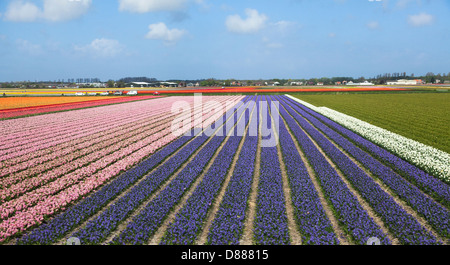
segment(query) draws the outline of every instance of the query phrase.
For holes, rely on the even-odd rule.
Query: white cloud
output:
[[[401,8],[405,8],[411,1],[412,0],[398,0],[397,3],[397,7]]]
[[[275,49],[282,48],[285,46],[281,43],[277,42],[272,42],[269,38],[265,37],[262,40],[266,47],[271,49]]]
[[[65,1],[61,0],[43,0],[43,6],[41,9],[33,3],[20,0],[14,0],[9,5],[5,14],[4,19],[8,21],[19,22],[32,22],[41,19],[51,21],[64,21],[74,19],[80,17],[88,11],[92,3],[92,0]]]
[[[420,0],[398,0],[396,6],[401,9],[403,9],[407,7],[409,5],[414,2],[416,2],[417,5],[421,5],[422,1]]]
[[[293,27],[297,26],[299,25],[295,22],[288,21],[282,20],[283,21],[279,21],[272,24],[279,29],[279,30],[283,32],[288,30],[289,29]]]
[[[431,15],[426,13],[419,13],[421,14],[414,15],[410,15],[408,18],[408,23],[413,26],[417,27],[421,26],[430,25],[433,23],[434,19],[435,18]]]
[[[233,7],[232,7],[229,5],[225,4],[221,4],[220,9],[224,11],[233,11]]]
[[[328,34],[328,37],[333,38],[337,37],[336,36],[336,33],[332,32]]]
[[[92,3],[92,0],[80,0],[76,1],[58,0],[44,0],[43,17],[48,20],[53,21],[60,21],[71,20],[79,17],[85,14],[89,9]]]
[[[180,10],[184,8],[188,0],[119,0],[119,11],[125,11],[139,13],[143,13],[159,11],[176,11]],[[199,3],[203,3],[203,1],[196,1]]]
[[[30,22],[34,21],[40,17],[41,16],[41,12],[40,10],[35,4],[27,2],[19,1],[12,1],[6,10],[4,19],[8,21],[19,22]]]
[[[373,22],[369,22],[367,25],[368,28],[374,30],[374,29],[378,29],[379,27],[379,23],[376,21],[371,21]]]
[[[162,22],[158,23],[157,23],[149,25],[149,31],[146,36],[146,38],[156,40],[162,40],[166,42],[167,43],[173,43],[177,41],[182,38],[186,33],[187,35],[187,31],[179,29],[173,28],[174,29],[170,29]]]
[[[264,27],[267,20],[267,16],[263,14],[259,14],[257,10],[251,9],[246,9],[245,12],[248,18],[243,19],[238,15],[232,15],[228,16],[225,23],[228,30],[231,32],[243,34],[253,33],[258,31]]]
[[[90,44],[83,46],[75,46],[75,50],[96,57],[102,57],[104,58],[109,57],[113,57],[119,54],[123,51],[124,51],[124,46],[121,44],[116,40],[101,38],[100,39],[96,39],[91,42]]]
[[[28,55],[37,56],[43,54],[43,51],[41,46],[37,44],[34,44],[26,40],[20,39],[19,38],[16,42],[16,47],[21,51],[28,54]]]

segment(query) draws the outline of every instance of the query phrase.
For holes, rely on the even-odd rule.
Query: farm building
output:
[[[416,85],[424,83],[419,79],[413,80],[399,79],[401,80],[393,81],[387,81],[387,85]]]
[[[362,86],[370,86],[374,85],[374,84],[367,81],[365,81],[361,83],[354,83],[351,81],[349,81],[346,85]]]
[[[133,82],[130,84],[134,87],[149,87],[153,84],[146,82]]]

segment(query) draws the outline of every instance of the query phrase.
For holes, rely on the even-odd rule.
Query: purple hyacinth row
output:
[[[244,143],[228,187],[220,207],[212,224],[208,236],[208,244],[217,245],[238,245],[243,232],[245,216],[253,178],[254,168],[250,165],[254,165],[256,156],[257,146],[258,140],[256,136],[246,136]]]
[[[238,245],[243,232],[245,216],[253,178],[254,167],[256,156],[258,141],[257,136],[249,136],[248,133],[245,139],[235,167],[222,201],[210,228],[208,235],[207,243],[213,245]],[[257,119],[258,115],[257,108],[253,112],[252,120]],[[248,116],[245,117],[247,123],[251,111],[249,111]]]
[[[218,136],[213,138],[199,153],[157,197],[149,203],[143,211],[127,226],[126,230],[121,233],[119,237],[113,240],[113,243],[124,244],[145,244],[148,240],[156,231],[167,216],[168,214],[179,201],[192,184],[198,177],[214,154],[217,149],[226,137]],[[183,244],[189,242],[180,242]]]
[[[74,237],[78,237],[82,244],[97,244],[106,239],[106,238],[122,221],[128,217],[130,213],[138,207],[147,199],[190,157],[209,137],[203,134],[201,136],[197,137],[182,150],[163,164],[163,165],[147,177],[124,196],[111,206],[95,219],[90,221],[85,227],[72,235]],[[217,123],[219,123],[225,119],[226,115],[218,119]],[[235,111],[232,107],[227,113]],[[240,101],[238,105],[243,104]]]
[[[102,188],[97,192],[86,198],[57,216],[46,224],[40,226],[17,241],[18,244],[50,244],[58,241],[71,230],[94,214],[129,187],[169,156],[176,151],[186,143],[193,138],[190,136],[185,136],[179,138],[154,154],[149,158],[145,160],[135,167],[127,171]]]
[[[217,195],[225,180],[229,169],[232,165],[232,161],[242,139],[242,137],[232,136],[227,141],[200,183],[195,190],[186,203],[176,216],[174,221],[169,226],[161,242],[162,245],[171,244],[178,244],[187,245],[195,243],[209,211],[212,206]],[[199,158],[196,164],[204,163],[210,159]],[[234,136],[237,133],[236,128],[234,128]],[[249,121],[245,115],[246,123]],[[240,117],[235,117],[235,122]],[[221,139],[225,137],[213,137]],[[218,148],[216,147],[214,151]]]
[[[283,190],[283,186],[277,147],[261,147],[260,172],[258,189],[256,215],[254,223],[254,239],[256,244],[263,245],[285,245],[290,244],[290,240],[288,230],[285,199]],[[273,137],[274,131],[272,127],[271,116],[267,111],[267,123]],[[262,139],[270,137],[265,135]],[[262,101],[266,101],[264,95]]]
[[[280,102],[280,113],[284,118],[306,156],[317,177],[325,195],[331,206],[339,222],[344,228],[356,244],[366,244],[368,239],[372,237],[378,237],[382,244],[391,244],[390,240],[386,236],[359,203],[356,197],[352,194],[347,186],[337,173],[315,146],[299,126],[295,120],[288,114],[284,107],[288,107],[285,102]]]
[[[412,216],[406,212],[403,208],[396,203],[393,198],[379,187],[377,183],[360,168],[349,158],[344,154],[317,130],[312,126],[294,110],[303,114],[304,112],[296,106],[291,106],[287,103],[283,102],[290,113],[311,136],[344,174],[355,188],[383,220],[392,233],[404,244],[437,244],[436,238],[428,231]]]
[[[302,160],[297,150],[293,140],[282,120],[281,119],[279,129],[280,135],[279,139],[284,163],[285,163],[291,191],[291,198],[294,205],[294,209],[296,220],[301,232],[303,244],[310,245],[330,245],[339,244],[339,241],[334,232],[331,224],[326,214],[314,185]]]
[[[307,119],[328,136],[346,151],[348,152],[357,160],[370,170],[373,174],[377,176],[401,198],[403,199],[429,222],[433,228],[435,228],[439,234],[445,237],[450,237],[450,212],[422,193],[419,189],[408,182],[392,171],[387,167],[357,147],[351,142],[299,108],[297,109],[299,113]],[[337,149],[330,146],[330,149],[337,153],[336,157],[339,156],[343,157],[342,162],[342,166],[346,165],[349,170],[349,159]],[[357,174],[353,172],[348,172],[348,175],[355,176],[362,175],[366,178],[372,179],[359,169]],[[322,142],[329,142],[323,136]],[[391,197],[387,194],[382,197]],[[357,167],[355,164],[351,167]],[[376,198],[374,202],[379,201]],[[372,189],[371,194],[374,194]],[[403,220],[398,221],[403,223]]]
[[[151,236],[155,233],[168,214],[179,201],[195,180],[201,173],[206,165],[211,159],[215,152],[226,137],[218,136],[212,139],[199,153],[178,175],[166,188],[141,211],[118,237],[114,238],[112,243],[117,244],[143,244],[148,241]],[[220,159],[229,159],[219,154],[218,158],[214,162],[209,172],[214,172],[221,168],[225,168],[226,164],[218,165]],[[225,155],[232,157],[232,152],[236,151],[233,146],[230,149],[230,140],[225,145],[224,150],[228,150]],[[236,139],[240,139],[236,137],[231,137]]]
[[[112,205],[99,216],[93,220],[92,220],[81,230],[71,236],[80,238],[82,244],[95,244],[100,242],[107,237],[112,230],[116,228],[121,221],[126,218],[129,213],[136,208],[158,188],[187,158],[207,140],[206,137],[196,137],[193,141],[171,158],[154,172],[146,177],[145,180],[135,187],[118,201]]]
[[[286,97],[291,102],[297,105],[310,114],[319,119],[328,126],[347,138],[358,146],[367,151],[381,161],[385,163],[414,184],[423,191],[441,203],[450,208],[450,186],[442,181],[428,174],[422,170],[395,155],[346,128],[324,116]]]

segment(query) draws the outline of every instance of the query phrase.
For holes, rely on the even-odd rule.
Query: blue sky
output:
[[[372,77],[383,73],[404,72],[420,75],[430,72],[450,73],[450,0],[385,0],[381,1],[357,0],[226,0],[0,0],[0,81],[51,80],[74,78],[96,77],[104,81],[130,76],[141,76],[154,77],[160,80],[217,78],[254,79],[331,77],[335,76]]]

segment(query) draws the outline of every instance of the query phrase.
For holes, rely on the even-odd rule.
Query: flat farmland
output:
[[[441,150],[450,153],[450,132],[449,128],[450,120],[450,93],[414,93],[410,94],[359,94],[325,95],[302,95],[294,96],[318,107],[324,106],[346,114],[414,140]]]
[[[0,244],[65,244],[69,238],[78,238],[83,245],[117,244],[122,245],[300,245],[349,244],[363,245],[376,236],[382,244],[407,245],[449,244],[450,235],[450,186],[439,179],[438,175],[429,174],[390,153],[288,96],[203,96],[202,108],[196,107],[197,97],[169,97],[0,121],[4,143],[0,150]],[[177,127],[181,134],[174,135],[174,120],[185,125]],[[174,112],[173,105],[189,111]]]

